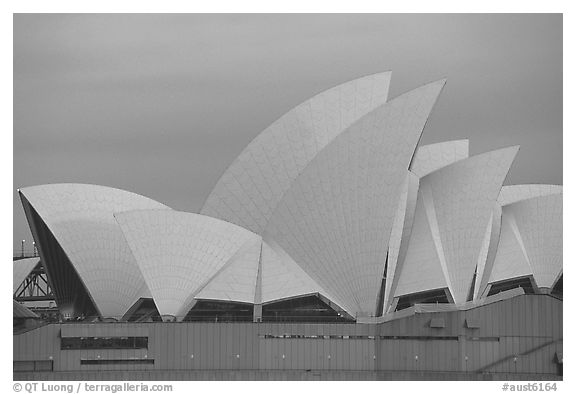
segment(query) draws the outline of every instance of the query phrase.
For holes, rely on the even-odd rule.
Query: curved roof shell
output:
[[[398,282],[398,277],[395,270],[401,271],[402,265],[405,260],[408,244],[411,236],[417,200],[419,184],[419,178],[448,165],[468,157],[469,149],[468,139],[451,141],[426,145],[418,147],[412,161],[410,169],[407,173],[405,182],[390,236],[384,297],[383,302],[384,314],[392,300],[394,292]],[[414,237],[426,236],[424,234],[418,234]]]
[[[261,302],[264,304],[291,298],[313,294],[320,294],[340,305],[341,303],[326,291],[315,281],[284,251],[274,241],[270,240],[263,243],[262,254],[262,279]]]
[[[228,263],[195,295],[194,299],[214,300],[236,302],[251,303],[255,302],[258,272],[261,258],[262,241],[260,237],[256,237],[245,249],[245,250],[234,258]]]
[[[303,272],[301,268],[275,245],[271,246],[262,240],[261,236],[234,224],[204,215],[175,211],[141,210],[119,213],[115,215],[147,283],[160,314],[166,316],[184,317],[197,300],[212,300],[247,303],[268,303],[288,298],[318,293],[330,297],[325,291]],[[260,270],[261,286],[257,285]]]
[[[253,256],[253,246],[261,240],[259,236],[237,225],[214,218],[198,214],[161,210],[142,210],[119,213],[115,215],[148,286],[160,314],[164,316],[184,317],[193,304],[195,296],[227,265],[238,259],[248,259]]]
[[[503,186],[497,201],[502,207],[516,202],[532,198],[562,193],[562,185],[534,184],[524,184],[520,185],[515,185]]]
[[[439,241],[439,230],[436,222],[431,222],[431,217],[434,213],[432,205],[429,200],[425,201],[422,192],[418,194],[412,227],[404,258],[397,264],[395,276],[391,279],[395,282],[391,290],[395,297],[436,289],[448,287],[448,279],[441,256],[443,256],[442,245]]]
[[[474,299],[478,299],[481,298],[486,287],[493,268],[499,244],[502,225],[502,209],[498,203],[494,203],[492,214],[487,228],[477,266],[477,271],[474,286]]]
[[[363,117],[336,138],[318,154],[294,181],[278,206],[266,229],[266,234],[273,239],[322,287],[344,303],[343,308],[352,315],[376,315],[377,300],[383,276],[389,237],[406,172],[429,114],[445,82],[441,80],[424,86],[397,97]]]
[[[464,139],[419,146],[415,154],[410,167],[410,171],[419,177],[423,177],[441,168],[463,159],[469,158],[469,141]]]
[[[300,297],[313,294],[320,294],[334,302],[336,301],[313,280],[277,245],[272,241],[264,243],[260,237],[245,253],[229,263],[212,278],[195,296],[197,300],[204,299],[261,304],[266,304],[296,297]],[[256,282],[260,273],[260,285]]]
[[[502,208],[502,232],[494,266],[490,278],[491,283],[526,275],[532,275],[537,286],[543,288],[552,288],[562,271],[562,252],[563,248],[562,231],[562,196],[561,187],[554,188],[555,193],[531,198],[527,198],[507,205]]]
[[[25,279],[36,266],[39,263],[40,259],[39,257],[33,257],[13,261],[13,292],[15,292]]]
[[[420,179],[420,183],[413,229],[402,270],[399,274],[399,283],[394,296],[443,287],[448,287],[456,303],[461,303],[467,300],[476,267],[483,255],[482,250],[486,248],[486,234],[491,225],[494,203],[519,147],[510,147],[482,154],[463,160],[442,168]],[[425,271],[430,275],[421,275]]]
[[[343,131],[356,121],[374,109],[386,103],[390,81],[391,73],[385,72],[353,80],[323,92],[302,103],[287,113],[259,134],[242,152],[220,178],[202,208],[201,213],[235,223],[261,235],[267,225],[276,207],[294,180],[318,153]]]
[[[394,297],[447,287],[456,304],[467,301],[471,290],[477,300],[491,283],[531,274],[539,287],[552,287],[562,271],[562,185],[527,185],[501,186],[519,148],[506,148],[469,158],[468,140],[451,141],[417,147],[420,136],[445,81],[434,82],[387,101],[391,73],[379,73],[345,83],[319,94],[291,110],[257,136],[222,175],[199,214],[178,212],[145,197],[120,190],[94,185],[62,184],[24,188],[19,192],[48,275],[60,274],[63,278],[53,287],[57,298],[63,281],[82,283],[76,287],[67,287],[67,297],[76,292],[84,297],[78,304],[92,303],[103,317],[120,317],[139,299],[152,296],[161,314],[182,318],[198,299],[262,304],[318,293],[356,317],[378,315],[390,306]],[[31,269],[14,263],[14,287],[18,286]],[[72,299],[66,310],[77,308]],[[38,233],[47,234],[39,243]],[[54,271],[58,264],[67,268]]]
[[[114,212],[137,209],[158,209],[171,210],[167,206],[138,194],[103,186],[80,184],[50,184],[19,189],[20,193],[38,214],[65,253],[90,295],[101,316],[120,318],[139,297],[149,296],[149,292],[121,231],[113,216]],[[48,245],[36,240],[43,262],[46,263]],[[48,275],[52,267],[47,266]]]
[[[514,278],[532,275],[533,272],[530,266],[526,248],[520,235],[514,216],[504,211],[502,217],[501,231],[494,265],[490,274],[489,282],[492,283]]]
[[[391,303],[398,280],[396,273],[401,271],[403,262],[405,261],[407,249],[411,236],[414,223],[419,184],[419,177],[408,170],[405,181],[403,186],[395,218],[392,226],[388,250],[386,273],[386,279],[383,303],[383,313],[387,312],[388,307]]]

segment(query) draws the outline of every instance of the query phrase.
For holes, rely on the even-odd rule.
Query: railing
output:
[[[26,258],[39,257],[39,255],[37,251],[27,251],[21,252],[23,251],[16,251],[18,252],[13,252],[13,260],[23,259]]]

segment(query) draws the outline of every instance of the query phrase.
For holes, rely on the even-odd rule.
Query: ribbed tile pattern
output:
[[[86,287],[100,312],[105,317],[121,317],[138,298],[150,296],[147,287],[121,231],[113,216],[114,212],[138,209],[156,209],[171,210],[167,206],[143,196],[117,189],[95,185],[73,184],[51,184],[24,188],[20,191],[38,213],[63,249]]]
[[[390,239],[388,261],[388,266],[384,304],[384,314],[391,302],[397,287],[400,275],[396,275],[396,271],[400,272],[404,263],[412,229],[419,185],[419,178],[450,164],[468,157],[468,140],[457,140],[421,146],[418,147],[412,161],[407,178],[407,183],[404,187],[393,226]]]
[[[474,294],[474,299],[479,299],[483,294],[488,284],[489,278],[493,268],[499,244],[502,221],[502,209],[498,203],[494,203],[491,219],[484,239],[489,243],[482,246],[487,247],[486,256],[482,253],[478,260],[477,271]]]
[[[493,283],[522,276],[532,275],[532,271],[525,248],[517,230],[517,225],[513,216],[507,208],[503,208],[501,229],[499,242],[493,267],[490,274],[489,283]]]
[[[418,147],[411,164],[410,171],[420,177],[425,176],[441,168],[460,160],[467,158],[469,153],[469,140],[456,140],[426,145]]]
[[[483,274],[486,267],[486,263],[488,256],[490,245],[491,235],[493,224],[494,217],[495,216],[491,215],[487,226],[482,244],[478,258],[476,266],[476,275],[474,283],[474,290],[473,297],[476,298],[480,289],[481,278]]]
[[[503,206],[531,198],[562,193],[562,185],[534,184],[524,184],[520,185],[511,185],[502,187],[498,200],[499,204]]]
[[[423,195],[419,193],[416,205],[413,223],[405,258],[396,270],[395,280],[397,284],[393,290],[393,296],[397,297],[408,294],[421,292],[423,291],[448,287],[440,259],[430,226],[426,212],[426,207],[423,200]]]
[[[196,294],[230,262],[252,256],[253,245],[259,242],[259,236],[241,227],[221,220],[198,214],[161,210],[143,210],[120,213],[115,215],[140,268],[160,314],[164,316],[174,316],[181,318],[186,315]]]
[[[385,296],[383,304],[383,312],[385,313],[392,300],[400,275],[396,275],[397,272],[401,272],[403,264],[405,260],[407,249],[411,235],[416,207],[419,183],[419,177],[408,171],[406,177],[393,225],[389,242],[388,263],[386,275]]]
[[[264,241],[262,251],[262,303],[266,303],[309,294],[320,293],[337,303],[335,299],[333,299],[312,279],[277,245],[272,241],[269,243]]]
[[[541,287],[551,287],[562,270],[562,185],[552,185],[529,184],[506,186],[502,188],[498,201],[502,206],[502,229],[493,268],[490,273],[489,282],[493,283],[526,275],[533,275],[537,285]]]
[[[562,253],[563,249],[562,232],[562,194],[554,194],[520,201],[504,207],[504,211],[514,217],[521,238],[523,242],[534,277],[538,287],[551,288],[562,270]]]
[[[360,78],[335,87],[317,95],[294,108],[271,125],[254,139],[223,174],[206,201],[201,213],[235,223],[261,235],[277,205],[294,180],[315,156],[321,150],[355,121],[386,102],[391,73],[386,72]]]
[[[15,292],[32,270],[38,263],[40,259],[38,257],[29,258],[21,259],[13,261],[13,292]]]
[[[262,239],[259,237],[252,242],[245,245],[245,251],[238,253],[223,267],[221,271],[212,278],[203,289],[196,294],[195,299],[215,300],[226,301],[250,303],[254,303],[257,276],[262,244]]]
[[[448,275],[447,280],[453,297],[456,303],[465,302],[472,284],[472,280],[493,208],[511,164],[518,150],[517,146],[489,152],[459,161],[421,178],[420,189],[429,191],[437,222]]]
[[[260,303],[267,303],[295,297],[318,293],[323,295],[336,303],[336,301],[313,280],[284,252],[272,240],[270,245],[259,238],[253,243],[245,245],[246,252],[239,253],[234,257],[196,294],[195,299],[207,299],[236,302],[255,303],[255,294],[259,260],[261,261],[262,277],[262,291]]]
[[[316,156],[294,182],[278,206],[266,230],[269,235],[318,283],[337,298],[345,303],[342,307],[352,315],[376,315],[377,297],[381,285],[390,234],[407,169],[428,116],[444,84],[443,80],[423,86],[407,93],[378,108],[356,122]]]

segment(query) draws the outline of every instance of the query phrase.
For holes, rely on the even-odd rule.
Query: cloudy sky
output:
[[[19,15],[14,16],[14,251],[19,250],[20,240],[32,241],[15,188],[48,183],[73,182],[99,184],[120,188],[148,196],[179,210],[197,212],[220,175],[249,141],[286,111],[318,92],[359,76],[392,69],[393,73],[390,98],[439,78],[449,79],[423,134],[422,144],[465,138],[471,139],[471,154],[517,144],[522,146],[505,183],[562,183],[562,15],[387,15],[383,14],[357,15],[121,15],[99,14],[77,15]]]

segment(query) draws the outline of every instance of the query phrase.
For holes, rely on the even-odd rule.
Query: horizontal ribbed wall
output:
[[[555,374],[554,354],[562,349],[562,301],[548,295],[523,295],[464,311],[418,314],[380,324],[225,323],[125,323],[99,324],[90,328],[88,324],[51,324],[14,337],[14,360],[47,360],[53,356],[55,371],[75,371],[79,373],[97,370],[130,370],[177,371],[182,372],[194,370],[277,370],[368,371],[477,372]],[[124,350],[60,350],[60,333],[63,327],[69,327],[65,335],[73,335],[80,325],[83,335],[93,335],[149,335],[149,348]],[[154,359],[154,365],[138,366],[80,366],[80,358],[144,358]],[[443,320],[444,328],[430,328],[432,318]],[[308,338],[277,338],[286,335],[303,335]],[[476,322],[477,328],[470,328],[471,322]],[[325,338],[310,338],[312,336],[329,336]],[[339,338],[346,335],[358,337]]]

